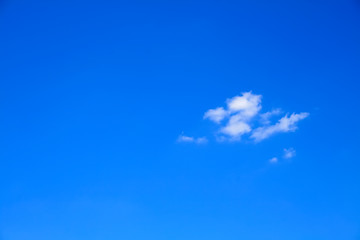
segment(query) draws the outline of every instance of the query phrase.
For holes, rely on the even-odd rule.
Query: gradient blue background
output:
[[[0,0],[0,240],[147,239],[226,240],[333,240],[360,239],[360,159],[359,154],[360,0],[320,0],[166,1],[86,1],[76,0],[32,1]],[[310,117],[299,124],[299,130],[294,133],[280,134],[259,143],[218,143],[211,137],[216,127],[201,117],[207,109],[223,105],[226,99],[250,90],[263,96],[263,108],[269,110],[278,106],[287,112],[310,112]],[[292,146],[298,153],[289,163],[270,166],[267,160]],[[208,136],[211,141],[205,145],[179,144],[175,141],[182,131],[189,136]]]

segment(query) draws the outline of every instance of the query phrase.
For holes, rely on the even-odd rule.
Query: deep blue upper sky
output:
[[[360,2],[356,0],[319,0],[163,1],[90,1],[72,0],[34,1],[0,0],[0,239],[5,240],[101,240],[105,239],[208,240],[331,240],[360,239],[360,160],[359,153],[360,23]],[[265,112],[280,107],[284,113],[309,112],[310,116],[299,122],[297,131],[277,134],[258,143],[248,140],[218,142],[214,133],[218,130],[215,124],[202,118],[208,109],[225,106],[225,100],[249,91],[262,95],[262,107]],[[178,142],[179,135],[206,137],[209,142],[202,144]],[[296,150],[296,156],[287,160],[281,158],[284,148]],[[276,165],[268,162],[274,156],[280,160]]]

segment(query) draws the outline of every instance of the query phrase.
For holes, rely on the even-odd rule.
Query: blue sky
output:
[[[360,43],[360,2],[356,0],[266,1],[261,0],[231,1],[87,1],[75,0],[33,1],[1,0],[0,8],[0,240],[110,239],[263,240],[321,240],[360,239],[359,111]]]

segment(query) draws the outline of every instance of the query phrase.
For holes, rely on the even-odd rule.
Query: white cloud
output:
[[[251,131],[251,127],[246,122],[241,120],[242,119],[240,115],[235,115],[231,117],[227,125],[220,130],[220,132],[230,136],[233,138],[237,138],[244,134],[249,132]]]
[[[194,142],[194,138],[192,137],[181,135],[178,137],[178,142]]]
[[[211,109],[207,111],[204,115],[204,119],[208,119],[207,118],[217,123],[219,123],[226,117],[227,113],[227,111],[225,111],[223,107],[219,107],[215,109]]]
[[[255,129],[252,133],[251,138],[258,142],[267,138],[277,133],[284,132],[288,132],[295,131],[297,128],[296,123],[301,120],[309,116],[309,113],[304,112],[298,114],[294,113],[290,115],[291,116],[286,115],[279,120],[276,124],[268,126],[259,127]]]
[[[291,148],[287,149],[285,147],[284,151],[283,158],[288,159],[293,158],[296,154],[296,153],[295,149]]]
[[[224,134],[230,137],[231,140],[239,140],[241,136],[252,131],[251,127],[249,123],[252,118],[257,115],[261,108],[261,95],[256,95],[249,92],[245,92],[240,96],[236,96],[227,100],[227,108],[228,108],[227,112],[229,116],[229,120],[225,126],[220,129],[220,133]]]
[[[287,114],[281,117],[276,117],[282,113],[281,109],[277,108],[267,112],[261,113],[262,107],[262,95],[254,94],[250,91],[237,96],[227,99],[225,107],[219,107],[207,110],[202,118],[208,119],[218,124],[219,128],[216,132],[215,137],[217,141],[221,142],[229,140],[251,139],[256,142],[258,142],[278,133],[282,133],[295,131],[297,128],[297,123],[301,120],[309,116],[307,112]],[[197,138],[181,135],[178,140],[180,142],[186,142],[203,143],[207,142],[207,138]],[[278,121],[274,124],[271,123],[273,119]]]
[[[272,109],[274,110],[261,114],[260,113],[261,122],[265,125],[271,124],[270,123],[270,118],[277,115],[281,114],[282,110],[278,108],[276,109]]]
[[[275,164],[278,163],[278,158],[276,157],[274,157],[269,160],[269,161],[271,164]]]
[[[232,98],[227,100],[227,104],[229,112],[233,113],[237,113],[243,120],[247,120],[253,117],[260,111],[261,107],[261,95],[256,95],[251,92],[245,92],[240,96],[236,96]]]
[[[196,138],[188,136],[182,135],[180,135],[177,140],[179,142],[189,143],[204,144],[208,142],[207,138],[206,137],[202,137]]]
[[[194,141],[198,144],[204,144],[208,142],[207,138],[205,137],[201,137],[199,138],[198,138]]]

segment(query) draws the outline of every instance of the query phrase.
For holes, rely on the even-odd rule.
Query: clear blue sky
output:
[[[0,0],[0,240],[116,240],[120,239],[133,240],[153,239],[160,240],[331,240],[360,239],[360,199],[359,114],[360,62],[360,0],[313,0],[171,1],[90,1],[72,0],[34,1]],[[231,98],[247,93],[261,97],[261,109],[252,120],[244,120],[249,128],[240,138],[232,139],[235,128],[227,129],[227,120],[218,124],[203,118],[208,110],[223,106],[224,114],[230,114]],[[276,124],[279,119],[291,118],[285,113],[305,114],[290,130]],[[269,125],[262,126],[259,122],[261,114],[281,108]],[[252,135],[259,128],[275,132],[259,142]]]

